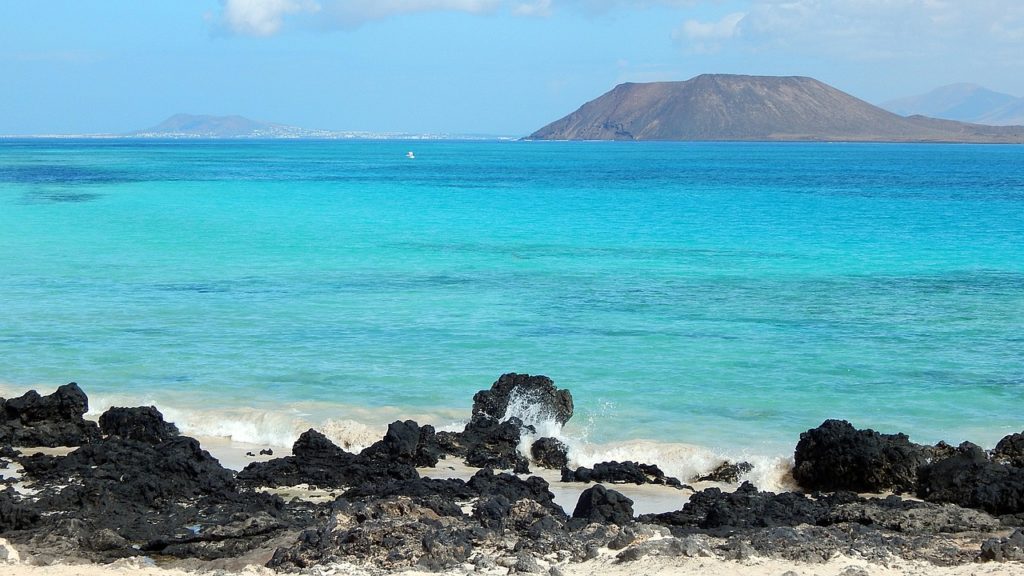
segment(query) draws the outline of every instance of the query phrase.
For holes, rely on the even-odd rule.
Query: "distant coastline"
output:
[[[433,134],[380,133],[368,132],[333,132],[320,135],[285,136],[275,135],[223,136],[184,134],[29,134],[25,135],[11,134],[0,134],[0,140],[154,140],[215,141],[285,141],[289,140],[298,141],[513,141],[520,140],[521,137],[489,135]]]
[[[516,138],[500,135],[478,134],[435,133],[311,129],[254,120],[237,115],[225,116],[174,114],[156,126],[124,133],[46,134],[18,135],[0,135],[2,139],[144,139],[181,140],[431,140],[510,140]]]

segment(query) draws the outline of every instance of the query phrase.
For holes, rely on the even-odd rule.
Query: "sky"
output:
[[[873,103],[922,93],[943,85],[968,81],[1002,92],[1024,97],[1024,0],[96,0],[0,0],[0,134],[116,133],[151,127],[174,113],[234,115],[308,128],[389,132],[526,135],[624,82],[685,80],[701,73],[811,76]]]

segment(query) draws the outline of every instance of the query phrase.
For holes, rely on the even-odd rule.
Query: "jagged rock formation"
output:
[[[548,482],[537,476],[525,478],[484,467],[467,480],[422,478],[415,466],[429,466],[451,447],[507,459],[515,449],[496,442],[478,426],[448,438],[410,420],[393,422],[381,440],[357,455],[347,452],[313,429],[301,434],[289,456],[253,464],[237,474],[222,467],[195,439],[184,436],[153,407],[109,409],[93,427],[81,423],[88,400],[78,387],[70,385],[45,398],[33,392],[0,403],[5,408],[0,445],[0,469],[19,471],[20,479],[0,478],[0,537],[21,556],[39,564],[58,559],[107,561],[143,555],[171,565],[182,559],[193,569],[208,561],[243,563],[257,560],[279,570],[291,571],[341,561],[372,566],[373,570],[475,568],[485,572],[500,567],[523,573],[558,572],[558,564],[585,561],[609,549],[624,563],[652,555],[744,559],[758,554],[814,563],[853,549],[865,559],[883,561],[894,556],[943,564],[1024,560],[1024,470],[1018,467],[1022,434],[1005,437],[991,456],[975,445],[925,447],[911,443],[902,435],[886,435],[832,420],[804,434],[798,452],[801,482],[837,491],[832,494],[769,493],[745,483],[732,493],[713,488],[698,492],[678,511],[636,518],[629,497],[598,483],[586,489],[569,517],[556,501]],[[679,484],[654,465],[611,462],[564,472],[571,480]],[[67,430],[84,431],[82,445],[64,456],[22,453],[23,442],[49,441]],[[326,501],[287,500],[264,491],[267,486],[291,486],[302,483],[333,489]],[[845,482],[865,489],[913,486],[925,502],[892,497],[866,498],[842,488]],[[502,433],[518,436],[524,425],[513,416],[503,421],[480,409],[473,420],[506,427]],[[739,464],[716,469],[715,475],[739,474]],[[563,455],[557,444],[549,452]]]
[[[536,131],[528,139],[541,140],[813,141],[960,142],[1024,142],[1024,127],[996,127],[927,118],[922,116],[902,117],[870,104],[812,78],[704,74],[683,82],[627,83],[584,105],[575,112]]]
[[[19,397],[8,399],[0,398],[0,443],[16,446],[78,446],[100,439],[100,431],[95,422],[84,420],[83,416],[88,410],[87,395],[73,382],[62,386],[49,396],[42,396],[32,390]]]

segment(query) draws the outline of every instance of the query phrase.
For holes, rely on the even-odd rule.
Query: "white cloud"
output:
[[[683,24],[677,31],[677,35],[694,40],[723,39],[731,38],[737,34],[738,26],[739,22],[745,17],[746,13],[740,12],[728,14],[717,21],[711,22],[704,22],[696,20],[687,20]]]
[[[221,0],[222,12],[219,21],[225,30],[241,35],[271,36],[279,32],[290,17],[317,13],[315,25],[325,29],[354,27],[367,22],[406,14],[428,12],[458,12],[472,14],[487,14],[504,11],[515,16],[527,17],[548,16],[562,8],[592,13],[601,13],[613,10],[644,9],[656,6],[691,7],[702,0]]]
[[[716,21],[706,22],[693,19],[687,20],[673,32],[673,37],[677,40],[686,42],[692,51],[698,53],[710,53],[717,52],[721,47],[721,42],[734,37],[739,33],[739,24],[747,14],[743,12],[735,12],[726,15]]]
[[[356,23],[410,13],[444,11],[477,14],[490,12],[498,8],[502,4],[501,0],[327,0],[326,5],[330,14],[341,19],[343,23]]]
[[[1024,0],[818,0],[602,0],[221,0],[222,9],[217,21],[230,33],[270,37],[288,26],[291,20],[303,19],[308,26],[325,29],[350,28],[371,21],[413,13],[450,12],[541,17],[569,11],[593,14],[664,7],[678,8],[681,23],[672,35],[692,49],[716,49],[731,43],[755,49],[791,49],[809,53],[857,51],[865,58],[893,56],[909,50],[918,53],[932,53],[951,48],[952,41],[988,44],[1011,43],[1018,47],[1024,40]],[[690,10],[702,6],[702,13],[719,10],[719,16],[697,19]]]
[[[276,34],[280,29],[286,16],[302,12],[310,13],[319,11],[320,7],[317,3],[311,0],[222,0],[223,7],[222,18],[222,23],[228,30],[240,34],[259,36],[268,36]]]
[[[296,16],[317,14],[316,26],[330,29],[352,27],[366,22],[409,13],[437,11],[461,12],[475,14],[491,12],[501,7],[505,0],[221,0],[222,10],[219,20],[220,25],[230,33],[255,36],[271,36],[280,32],[288,19]],[[529,2],[517,2],[526,9],[531,6],[541,9],[550,0],[536,0]]]
[[[856,62],[899,60],[937,63],[947,59],[962,60],[968,52],[977,60],[993,59],[1018,62],[1024,61],[1024,0],[791,0],[747,0],[741,9],[712,19],[686,19],[676,29],[672,35],[692,53],[710,53],[732,48],[746,51],[835,58]],[[715,3],[705,0],[705,8],[715,8]]]
[[[1016,0],[847,0],[752,0],[748,15],[739,25],[743,38],[760,46],[797,46],[808,48],[816,46],[825,51],[848,51],[858,49],[867,54],[897,54],[907,51],[918,53],[954,48],[951,42],[959,40],[973,44],[1006,41],[1019,41],[1024,32],[1024,2]]]
[[[512,9],[512,13],[518,16],[547,16],[551,14],[552,0],[534,0],[527,2],[520,2],[514,5]]]

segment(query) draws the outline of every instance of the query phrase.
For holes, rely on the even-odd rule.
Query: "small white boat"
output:
[[[414,159],[415,157],[414,153],[412,151],[408,151],[410,152],[407,152],[406,157],[410,159]]]

